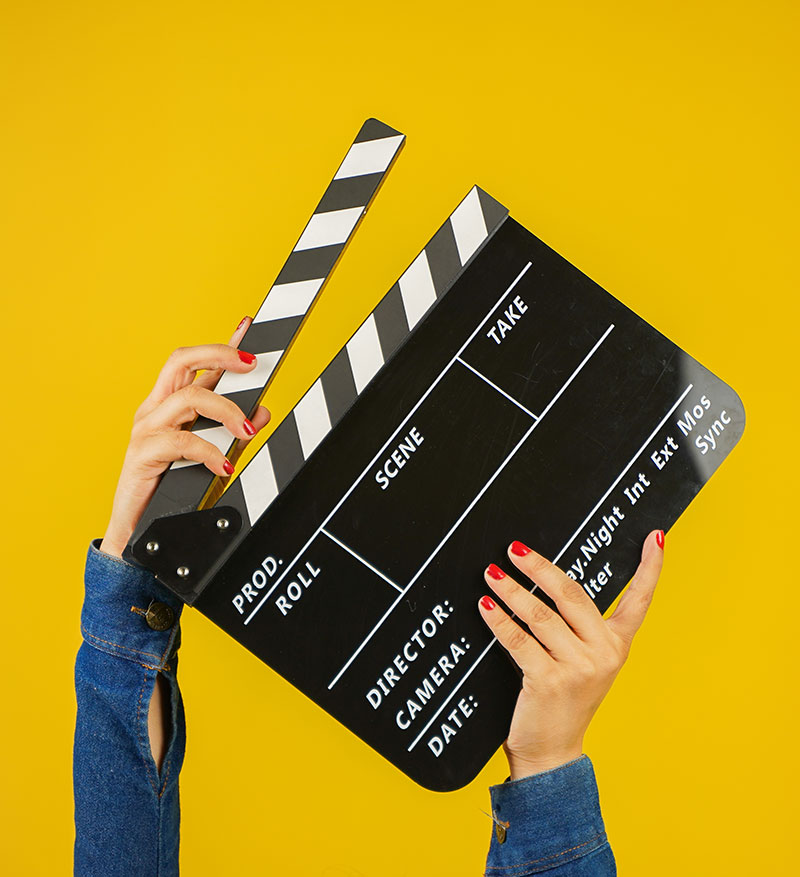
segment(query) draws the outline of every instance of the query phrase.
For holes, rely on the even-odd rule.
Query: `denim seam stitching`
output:
[[[129,652],[143,655],[154,658],[159,660],[163,660],[163,652],[161,655],[136,649],[111,641],[105,640],[89,632],[83,624],[81,624],[81,630],[85,637],[90,638],[122,650]]]
[[[603,832],[594,836],[585,842],[568,849],[563,850],[558,853],[544,857],[519,863],[514,865],[502,866],[491,866],[487,867],[487,874],[491,871],[507,871],[541,863],[561,857],[591,844],[599,839],[607,840],[605,832]],[[570,858],[576,858],[575,856]]]
[[[168,669],[168,664],[163,667],[140,660],[129,654],[125,654],[123,650],[116,650],[102,646],[88,640],[84,640],[87,645],[103,653],[126,660],[146,668],[155,670]]]

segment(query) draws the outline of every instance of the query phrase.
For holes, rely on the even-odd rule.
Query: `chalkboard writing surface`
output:
[[[736,443],[745,425],[742,403],[732,389],[511,218],[507,219],[277,496],[203,590],[193,605],[416,781],[433,790],[453,790],[472,780],[505,737],[519,686],[518,672],[480,619],[475,604],[486,588],[482,572],[489,562],[504,563],[506,546],[516,538],[543,552],[584,586],[601,612],[609,606],[635,571],[644,537],[651,529],[670,527]]]

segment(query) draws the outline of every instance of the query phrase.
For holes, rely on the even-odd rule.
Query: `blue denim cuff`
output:
[[[167,668],[169,662],[176,653],[180,643],[180,629],[179,618],[184,603],[156,580],[152,573],[99,550],[100,538],[90,542],[85,569],[85,595],[81,615],[81,631],[85,641],[100,650],[160,670]],[[174,622],[165,630],[153,630],[144,616],[153,602],[167,604],[174,614]]]
[[[497,831],[493,831],[487,863],[486,874],[492,877],[519,877],[553,869],[592,853],[608,843],[600,810],[597,786],[592,764],[587,756],[583,756],[549,771],[490,787],[492,811],[495,820],[506,827],[504,842],[500,844]]]

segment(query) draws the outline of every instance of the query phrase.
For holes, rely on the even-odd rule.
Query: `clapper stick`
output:
[[[406,136],[373,118],[363,124],[239,345],[240,349],[258,355],[258,367],[246,374],[224,372],[215,391],[236,403],[248,416],[252,415],[271,383],[290,348],[404,144]],[[164,474],[131,539],[131,545],[153,520],[164,515],[196,509],[214,503],[228,480],[212,473],[201,464],[189,460],[175,462]],[[242,447],[224,426],[201,416],[191,425],[191,430],[216,446],[235,464]]]
[[[448,290],[507,217],[509,210],[475,185],[450,216],[244,468],[238,477],[208,510],[194,517],[195,521],[209,522],[221,519],[214,511],[216,504],[238,513],[236,534],[228,517],[224,533],[210,531],[210,537],[223,537],[223,541],[211,543],[220,549],[201,552],[214,568],[230,555],[271,503],[281,493],[380,370],[388,362],[427,313]],[[131,543],[133,556],[145,565],[157,564],[160,576],[191,605],[207,583],[211,569],[204,567],[197,548],[209,534],[194,533],[183,526],[187,515],[179,515],[172,519],[152,520]],[[197,559],[190,564],[181,554],[178,539],[161,536],[165,527],[175,535],[177,527],[189,541],[191,554]],[[148,544],[159,544],[158,559],[146,549]]]

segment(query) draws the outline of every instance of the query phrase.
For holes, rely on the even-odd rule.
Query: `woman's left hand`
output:
[[[485,572],[486,583],[528,628],[524,629],[487,595],[479,601],[480,613],[501,645],[505,647],[525,675],[505,745],[512,780],[556,767],[582,755],[584,732],[630,652],[631,643],[647,612],[662,567],[664,538],[663,531],[651,531],[644,543],[640,565],[613,614],[605,621],[584,588],[541,555],[517,541],[509,546],[508,557],[520,573],[532,581],[557,604],[558,613],[492,563]]]

